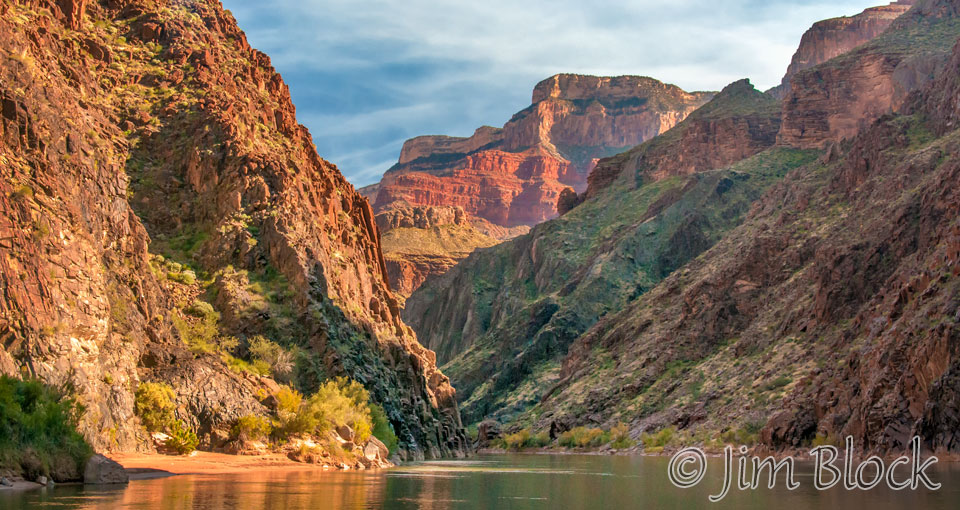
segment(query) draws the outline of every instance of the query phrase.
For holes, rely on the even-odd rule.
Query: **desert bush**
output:
[[[598,428],[576,427],[561,434],[558,440],[558,445],[570,448],[575,447],[595,447],[600,446],[609,442],[609,434]]]
[[[180,421],[175,421],[171,426],[169,430],[169,437],[164,444],[166,447],[182,455],[186,455],[195,451],[199,443],[199,441],[195,433],[188,428]]]
[[[636,443],[629,437],[629,427],[625,424],[619,423],[610,429],[610,440],[611,438],[610,446],[615,449],[624,449],[633,447]]]
[[[524,429],[515,433],[504,436],[503,440],[504,448],[512,450],[518,450],[527,446],[527,443],[530,441],[531,435],[529,430]]]
[[[54,466],[66,462],[71,463],[75,473],[82,473],[83,466],[93,453],[92,448],[77,431],[77,424],[84,408],[63,393],[35,380],[24,381],[0,375],[0,472],[5,469],[24,473],[30,476],[46,476],[62,481],[67,481],[54,476]]]
[[[254,415],[247,415],[240,417],[232,428],[231,435],[235,438],[247,441],[257,441],[266,439],[272,433],[272,425],[266,418]]]
[[[172,387],[164,383],[154,383],[146,382],[140,384],[135,395],[135,413],[139,416],[144,427],[150,432],[162,432],[170,428],[176,420],[174,415],[175,407],[174,402],[176,395]]]
[[[369,408],[367,406],[369,395],[362,385],[345,378],[338,379],[326,382],[305,402],[301,412],[306,413],[317,421],[316,433],[321,433],[346,424],[353,429],[357,442],[364,442],[371,435],[372,427]]]
[[[280,378],[287,378],[291,374],[294,367],[294,358],[293,354],[282,347],[278,344],[260,335],[252,337],[249,341],[249,348],[250,356],[255,366],[259,364],[268,368],[269,372]]]
[[[280,426],[275,435],[281,438],[296,434],[305,434],[322,435],[344,425],[352,427],[357,442],[361,443],[366,441],[372,433],[373,426],[369,404],[369,393],[360,383],[344,378],[338,378],[323,383],[313,395],[305,399],[300,393],[286,387],[277,393],[278,407],[278,419]]]

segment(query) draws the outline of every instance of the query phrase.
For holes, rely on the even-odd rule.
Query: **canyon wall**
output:
[[[843,55],[798,73],[791,78],[792,87],[784,100],[784,113],[779,143],[795,147],[818,148],[852,137],[883,114],[898,111],[909,93],[930,82],[945,62],[957,30],[955,6],[921,0],[908,12],[897,18],[883,34]]]
[[[132,450],[152,447],[134,414],[134,393],[141,381],[167,382],[177,391],[177,416],[198,432],[205,448],[221,447],[235,419],[276,406],[277,381],[242,369],[247,339],[262,335],[300,354],[292,383],[307,392],[329,377],[344,375],[363,383],[386,411],[408,457],[460,454],[465,445],[453,388],[435,366],[433,353],[422,347],[400,317],[398,300],[389,289],[373,210],[333,166],[320,158],[305,127],[298,125],[288,89],[265,55],[251,48],[230,14],[218,2],[205,0],[94,2],[27,0],[0,5],[0,45],[4,51],[0,92],[2,107],[0,256],[0,368],[5,373],[34,376],[57,386],[71,386],[87,409],[81,420],[83,433],[100,450]],[[205,320],[195,316],[213,304]]]
[[[590,328],[602,314],[618,308],[715,242],[723,232],[739,222],[751,202],[778,175],[808,160],[811,155],[790,149],[763,156],[737,169],[735,154],[755,154],[774,145],[780,117],[778,102],[744,81],[734,83],[671,130],[625,154],[601,161],[591,178],[592,197],[559,218],[533,228],[531,233],[494,247],[477,251],[446,274],[432,277],[407,300],[403,315],[425,344],[431,346],[457,382],[466,419],[476,421],[490,415],[505,419],[532,406],[555,380],[559,362],[571,342]],[[603,170],[607,182],[602,186],[592,177]],[[669,170],[652,162],[673,162]],[[730,151],[716,151],[716,147],[729,147]]]

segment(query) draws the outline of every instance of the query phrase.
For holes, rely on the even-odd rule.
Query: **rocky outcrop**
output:
[[[794,76],[800,72],[818,65],[848,52],[880,35],[899,17],[910,9],[916,0],[901,0],[886,6],[870,8],[855,16],[834,18],[815,23],[803,36],[796,52],[780,85],[768,92],[779,100],[785,98],[790,93],[790,84]]]
[[[759,155],[754,161],[728,169],[723,168],[773,145],[778,128],[779,111],[777,101],[743,81],[733,84],[673,129],[621,156],[602,161],[597,169],[609,169],[610,182],[598,189],[591,175],[593,193],[559,218],[534,227],[530,234],[471,255],[448,273],[428,280],[407,300],[403,315],[425,344],[433,348],[458,387],[466,419],[474,423],[490,415],[506,419],[536,404],[557,378],[559,362],[569,345],[607,312],[615,310],[712,245],[723,232],[740,222],[753,200],[779,175],[813,157],[801,151],[781,150]]]
[[[774,98],[755,89],[747,79],[726,86],[714,100],[697,110],[675,128],[648,143],[614,157],[600,161],[588,178],[588,187],[583,198],[588,199],[598,195],[625,171],[641,175],[645,181],[655,181],[670,177],[681,176],[718,168],[743,160],[774,145],[780,126],[780,106]]]
[[[908,94],[928,83],[946,61],[953,43],[960,34],[953,21],[957,6],[949,0],[919,0],[910,11],[896,19],[885,33],[852,51],[795,75],[791,79],[792,86],[784,101],[782,128],[778,139],[779,143],[796,147],[817,148],[852,137],[884,113],[899,110]]]
[[[575,75],[557,75],[537,84],[533,94],[533,105],[517,114],[501,129],[482,127],[470,138],[435,136],[417,137],[405,143],[398,162],[369,193],[376,192],[375,208],[378,212],[399,201],[417,205],[462,207],[469,215],[504,227],[531,226],[555,216],[558,194],[567,186],[583,191],[589,171],[597,159],[636,145],[669,129],[711,98],[708,93],[689,93],[649,78],[628,76],[611,78]]]
[[[141,380],[169,382],[177,392],[177,416],[200,433],[203,446],[214,447],[237,417],[261,412],[274,382],[226,365],[236,352],[220,346],[256,333],[303,351],[311,369],[296,376],[306,391],[324,376],[345,375],[363,383],[385,409],[409,457],[455,454],[466,446],[452,386],[399,316],[399,303],[385,281],[386,270],[373,210],[334,167],[319,157],[305,128],[297,124],[288,89],[265,55],[252,49],[228,12],[217,1],[187,0],[159,6],[151,2],[60,2],[52,17],[36,10],[36,1],[5,3],[0,38],[7,62],[1,68],[0,193],[0,287],[4,290],[0,305],[0,365],[5,371],[31,374],[57,386],[72,385],[86,410],[81,429],[99,450],[150,448],[133,412],[133,394]],[[258,310],[219,309],[220,317],[255,315],[256,321],[206,322],[217,330],[199,344],[189,305],[199,298],[226,307],[254,302]],[[247,285],[220,286],[240,273]],[[246,295],[213,296],[232,287]]]
[[[388,279],[393,290],[403,297],[410,296],[429,276],[442,274],[476,249],[496,245],[500,241],[482,232],[483,225],[474,225],[478,220],[471,222],[462,208],[445,206],[413,206],[403,203],[396,203],[375,217],[383,235],[382,243]]]

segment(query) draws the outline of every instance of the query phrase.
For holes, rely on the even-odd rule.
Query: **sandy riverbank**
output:
[[[296,462],[281,454],[269,454],[253,456],[242,456],[198,451],[188,456],[175,456],[156,454],[130,453],[121,453],[107,455],[112,459],[121,464],[128,472],[133,480],[173,475],[192,474],[228,474],[233,473],[273,471],[316,470],[333,470],[333,468]]]

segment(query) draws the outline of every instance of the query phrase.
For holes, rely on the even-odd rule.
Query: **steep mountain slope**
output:
[[[463,450],[463,436],[452,387],[399,316],[399,304],[384,282],[385,269],[372,209],[333,166],[318,157],[308,132],[297,123],[287,88],[265,55],[250,48],[229,12],[211,0],[92,2],[39,0],[0,4],[2,127],[0,201],[0,289],[0,369],[7,373],[32,375],[53,384],[72,387],[86,409],[81,429],[98,449],[126,450],[148,446],[134,413],[134,393],[141,381],[166,381],[177,391],[177,416],[198,432],[204,445],[217,448],[237,418],[276,406],[274,381],[243,370],[250,338],[263,335],[299,357],[291,381],[306,392],[328,377],[345,375],[363,383],[383,406],[410,456],[451,454]]]
[[[569,345],[607,312],[615,311],[718,240],[721,234],[737,224],[759,193],[787,171],[811,159],[808,153],[788,149],[764,152],[744,164],[709,173],[773,145],[779,126],[778,102],[743,81],[731,85],[673,129],[627,153],[601,162],[597,169],[605,174],[603,192],[595,179],[590,182],[596,196],[559,218],[535,227],[530,234],[474,254],[446,274],[429,280],[408,299],[403,317],[436,352],[458,385],[467,421],[476,421],[491,413],[507,418],[537,402],[549,384],[556,381],[559,362]],[[668,159],[674,166],[656,166]]]
[[[920,434],[928,448],[956,451],[959,402],[956,396],[960,332],[957,328],[960,264],[960,199],[954,184],[960,176],[960,135],[948,119],[957,119],[957,70],[960,63],[960,45],[951,64],[938,82],[911,98],[904,115],[883,117],[841,150],[788,175],[754,206],[748,219],[721,242],[618,313],[609,315],[573,345],[560,373],[561,381],[528,419],[540,425],[630,420],[636,428],[680,427],[693,437],[706,437],[729,428],[762,429],[761,439],[773,447],[807,446],[817,435],[829,441],[851,434],[859,447],[882,451],[904,451],[912,434]]]
[[[834,18],[815,23],[803,36],[800,44],[780,85],[768,92],[779,99],[783,99],[790,91],[790,82],[796,74],[848,52],[880,35],[899,17],[910,9],[916,0],[901,0],[886,6],[870,8],[855,16]]]
[[[859,445],[878,450],[902,450],[910,433],[919,432],[931,447],[957,449],[956,344],[956,199],[951,183],[957,176],[957,56],[950,62],[951,47],[960,35],[956,0],[923,0],[870,43],[796,75],[784,106],[777,145],[720,171],[689,174],[705,156],[739,159],[750,155],[723,149],[744,147],[743,139],[726,145],[723,137],[736,137],[735,122],[723,118],[744,107],[726,108],[723,94],[668,133],[632,151],[600,163],[570,212],[511,242],[474,254],[441,278],[431,279],[408,299],[404,315],[437,354],[460,391],[465,419],[472,423],[489,416],[553,433],[579,425],[629,424],[634,434],[673,425],[688,442],[706,441],[726,433],[759,437],[773,447],[793,447],[852,433]],[[768,132],[747,136],[760,148],[773,142]],[[808,149],[830,146],[819,160]],[[947,68],[936,83],[933,70]],[[711,120],[711,108],[725,114]]]

